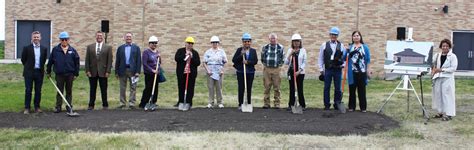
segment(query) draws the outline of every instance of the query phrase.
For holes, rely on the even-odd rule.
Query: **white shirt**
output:
[[[38,45],[36,45],[33,43],[34,50],[35,60],[35,64],[34,68],[36,69],[40,69],[40,57],[41,53],[40,51],[40,47],[39,43]]]

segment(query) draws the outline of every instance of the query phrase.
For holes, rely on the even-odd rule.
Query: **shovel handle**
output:
[[[154,75],[153,85],[152,90],[152,94],[151,94],[153,97],[155,90],[156,83],[158,72],[159,67],[160,63],[159,65],[160,59],[160,57],[158,57],[157,60],[156,69],[155,70],[157,71]],[[150,99],[151,101],[151,98]]]
[[[63,100],[67,105],[69,108],[73,108],[71,106],[62,93],[54,82],[51,77],[48,77],[51,82],[57,91],[60,95]]]
[[[247,86],[246,73],[246,65],[247,64],[243,63],[244,80],[244,102],[245,104],[249,103],[247,101],[246,94],[245,94],[247,90]],[[246,60],[245,57],[247,56],[243,55],[245,56],[242,56],[244,61]]]

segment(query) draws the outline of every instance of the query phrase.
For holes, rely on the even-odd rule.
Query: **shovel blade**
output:
[[[299,105],[297,106],[293,106],[291,107],[293,115],[294,114],[303,114],[303,110],[301,106]]]
[[[69,117],[78,117],[81,115],[79,113],[75,112],[68,112],[65,114]]]
[[[150,110],[151,106],[151,103],[147,103],[144,108],[145,112],[146,111]]]
[[[342,113],[346,113],[346,109],[343,102],[339,103],[337,103],[338,110]]]
[[[245,104],[245,103],[241,105],[241,108],[242,112],[249,112],[249,113],[253,112],[253,108],[252,104]]]
[[[188,111],[190,108],[190,104],[188,103],[184,103],[184,105],[182,111]]]

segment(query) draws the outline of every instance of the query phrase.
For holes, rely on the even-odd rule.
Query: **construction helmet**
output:
[[[332,27],[330,30],[330,34],[332,34],[339,35],[340,31],[338,27]]]
[[[70,38],[68,32],[63,31],[63,32],[60,33],[59,36],[60,39],[65,39]]]
[[[242,37],[242,40],[252,40],[251,37],[252,36],[248,33],[244,33]]]
[[[293,34],[291,38],[291,40],[302,40],[302,36],[301,38],[300,34]]]
[[[148,43],[149,42],[158,42],[159,41],[157,37],[156,36],[153,36],[149,37]]]
[[[185,40],[186,43],[193,43],[194,45],[195,41],[194,38],[189,36],[189,38],[188,36]]]
[[[219,38],[217,37],[219,36],[212,36],[210,40],[210,42],[220,42]]]

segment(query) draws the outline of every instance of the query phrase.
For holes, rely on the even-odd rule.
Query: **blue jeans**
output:
[[[34,85],[35,94],[34,99],[34,107],[35,109],[39,109],[40,108],[41,96],[41,92],[43,81],[43,77],[44,77],[43,73],[39,70],[37,70],[35,69],[32,77],[24,77],[25,83],[25,109],[30,109],[31,103],[32,93],[33,87],[33,83]]]
[[[332,81],[334,81],[334,104],[339,103],[340,103],[342,98],[341,85],[341,79],[342,69],[326,69],[324,72],[324,104],[325,108],[329,108],[330,106],[330,90]]]

